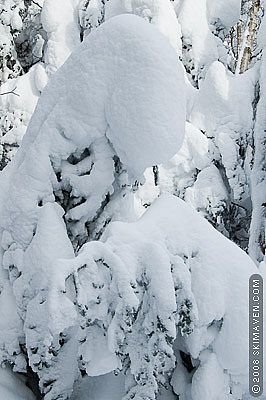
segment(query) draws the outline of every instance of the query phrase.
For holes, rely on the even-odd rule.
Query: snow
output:
[[[254,143],[255,147],[254,164],[251,174],[251,195],[253,207],[253,213],[251,221],[249,247],[249,252],[254,261],[262,262],[264,256],[264,252],[262,248],[265,242],[265,231],[266,227],[265,220],[265,196],[266,190],[265,161],[266,157],[265,150],[265,128],[266,124],[265,111],[266,99],[265,94],[266,72],[266,55],[264,50],[259,72],[260,78],[260,86],[261,96],[257,106],[257,110],[256,119],[254,127]]]
[[[222,400],[226,399],[229,394],[229,380],[221,367],[218,362],[215,354],[207,354],[207,360],[202,362],[200,366],[195,373],[192,384],[191,391],[191,396],[192,400],[203,400],[207,398],[210,400]]]
[[[1,230],[3,234],[3,264],[6,271],[14,269],[14,276],[9,272],[19,315],[24,322],[23,332],[25,336],[30,365],[40,378],[40,386],[46,394],[46,400],[52,399],[59,394],[66,397],[70,394],[74,383],[79,376],[78,361],[88,374],[95,375],[119,368],[121,362],[116,353],[119,346],[119,336],[128,329],[125,321],[131,320],[139,302],[130,285],[129,272],[114,254],[101,244],[95,245],[93,257],[100,257],[103,249],[106,262],[111,265],[114,282],[103,291],[108,297],[98,305],[97,294],[101,297],[101,285],[97,283],[97,264],[92,257],[88,276],[79,280],[78,270],[74,273],[76,289],[78,293],[77,301],[83,311],[83,303],[93,303],[88,309],[91,317],[105,320],[110,306],[115,315],[108,327],[108,336],[96,334],[90,324],[83,333],[81,328],[78,341],[78,313],[73,303],[74,287],[66,294],[65,279],[73,273],[72,263],[79,265],[79,259],[74,259],[73,247],[76,237],[83,235],[87,238],[86,222],[94,221],[108,211],[100,209],[107,196],[113,196],[115,205],[119,206],[120,186],[129,187],[137,179],[141,179],[146,168],[167,160],[177,152],[183,141],[185,121],[184,73],[174,50],[165,37],[154,27],[139,17],[131,15],[113,17],[88,36],[78,49],[74,51],[58,73],[54,74],[43,91],[20,148],[12,163],[1,174],[2,187],[6,188],[1,194]],[[167,320],[175,308],[175,296],[172,288],[172,302],[164,292],[158,289],[159,280],[155,272],[150,271],[153,284],[149,290],[158,299],[151,305],[153,312],[147,316],[144,309],[140,316],[147,329],[151,329],[152,321],[157,316],[157,305],[161,304],[160,318]],[[138,357],[143,353],[140,345],[136,354],[132,341],[129,346],[134,374],[139,375]],[[173,364],[173,353],[163,336],[160,340],[168,352],[161,373]],[[65,223],[63,217],[64,194],[68,189],[71,197],[76,199],[72,208],[66,210]],[[166,264],[167,260],[165,253],[155,248],[154,259]],[[150,385],[142,390],[147,394],[154,391],[152,365],[149,369]],[[95,364],[95,348],[110,349]],[[168,320],[166,330],[172,338],[175,334],[175,324]],[[118,290],[122,299],[109,305],[109,294],[113,299]],[[95,278],[95,288],[88,289],[90,275]],[[163,281],[170,286],[170,267]],[[94,338],[103,340],[93,349]],[[84,333],[93,339],[84,343]]]
[[[50,160],[57,166],[78,148],[82,150],[91,146],[97,161],[91,175],[80,176],[76,190],[83,196],[82,187],[91,190],[91,200],[75,209],[74,213],[91,213],[92,207],[98,208],[98,205],[112,188],[113,151],[107,143],[109,141],[131,177],[131,181],[140,178],[147,167],[165,161],[177,152],[182,143],[185,117],[183,72],[172,48],[167,41],[154,27],[138,17],[130,15],[114,17],[92,33],[70,57],[61,70],[48,84],[43,93],[15,161],[6,173],[9,184],[8,207],[13,207],[11,230],[15,236],[24,246],[30,239],[37,216],[36,205],[40,199],[44,201],[53,201],[53,192],[56,182]],[[62,176],[66,183],[71,181],[75,187],[73,178],[62,169]],[[100,180],[103,186],[102,193],[93,183]],[[18,215],[14,222],[13,217],[23,207],[24,211]],[[80,96],[81,91],[85,96]]]
[[[248,356],[245,350],[248,346],[248,321],[247,317],[248,297],[248,278],[251,273],[256,271],[255,266],[245,254],[216,231],[205,221],[180,200],[165,196],[159,199],[143,217],[139,224],[154,225],[154,233],[156,228],[163,229],[168,238],[168,246],[172,246],[188,257],[192,283],[192,291],[197,305],[199,326],[196,321],[194,332],[188,337],[187,344],[193,357],[197,358],[204,347],[205,336],[208,330],[207,326],[214,321],[223,318],[223,323],[220,333],[217,332],[212,347],[222,368],[227,371],[233,381],[239,379],[238,375],[242,375],[242,383],[244,387],[247,381],[248,365]],[[197,344],[197,332],[205,325],[205,333]],[[146,236],[152,237],[150,233]],[[190,258],[194,252],[194,257]]]
[[[194,99],[195,99],[191,114],[190,121],[200,129],[214,133],[227,127],[232,130],[246,130],[250,129],[252,118],[252,109],[251,105],[252,101],[252,89],[254,85],[254,72],[236,77],[226,70],[225,66],[220,61],[215,61],[210,66],[206,75],[205,79],[202,83],[198,92]]]
[[[194,184],[193,187],[189,187],[186,191],[185,198],[186,202],[199,211],[200,210],[204,211],[210,208],[214,214],[218,211],[225,202],[227,197],[227,192],[223,181],[220,175],[218,169],[214,165],[210,165],[202,170],[198,175]]]
[[[266,19],[265,14],[262,19],[258,34],[258,42],[260,46],[262,49],[266,47]]]
[[[52,0],[45,0],[41,12],[41,21],[44,28],[48,35],[48,41],[45,49],[44,60],[46,67],[46,71],[49,76],[55,72],[66,60],[71,53],[78,45],[80,40],[78,24],[75,19],[76,15],[76,6],[74,0],[58,0],[55,2]]]
[[[1,356],[0,361],[1,363],[7,359],[14,364],[14,370],[25,371],[26,365],[23,355],[21,354],[20,343],[19,339],[23,334],[23,326],[16,309],[16,304],[14,295],[11,288],[10,282],[9,282],[5,272],[1,270],[1,285],[0,308],[0,336]]]
[[[224,399],[230,388],[241,387],[242,393],[247,393],[248,371],[248,307],[248,277],[257,271],[256,266],[244,252],[214,229],[210,224],[181,200],[173,196],[163,194],[136,223],[113,222],[107,229],[102,239],[103,243],[91,242],[85,245],[73,264],[74,268],[82,265],[93,256],[95,260],[101,258],[111,268],[121,263],[127,266],[128,274],[120,283],[128,293],[132,290],[129,283],[137,272],[136,260],[141,260],[140,265],[145,271],[150,283],[148,287],[153,300],[149,305],[149,311],[141,325],[148,329],[148,322],[153,310],[155,300],[156,310],[163,322],[170,318],[168,326],[171,330],[171,315],[176,308],[173,291],[173,280],[177,279],[183,288],[183,296],[190,299],[192,308],[190,315],[193,330],[187,335],[177,336],[175,349],[184,349],[199,364],[194,375],[186,378],[178,389],[184,393],[189,390],[191,381],[191,397],[196,400],[205,398],[208,389],[213,400]],[[128,349],[131,360],[131,373],[136,374],[143,349],[140,343],[144,340],[145,348],[149,349],[150,344],[136,331],[133,324],[133,334],[129,336]],[[113,334],[114,324],[119,322],[115,318],[107,332],[109,345],[117,338]],[[169,275],[167,263],[172,262],[173,276]],[[91,349],[98,345],[96,335],[90,345]],[[107,254],[112,251],[116,259],[115,264]],[[122,296],[128,306],[133,301]],[[124,275],[120,272],[116,279]],[[177,299],[181,301],[181,291]],[[208,387],[212,381],[212,390]],[[174,381],[173,387],[178,387]],[[131,341],[134,345],[131,349]]]
[[[209,21],[212,22],[219,19],[223,26],[228,30],[235,25],[238,21],[240,17],[241,5],[241,0],[207,0],[207,9],[208,13]]]
[[[192,58],[195,65],[196,70],[206,64],[210,63],[218,58],[218,52],[215,40],[210,30],[207,18],[206,0],[200,1],[187,0],[182,2],[178,10],[178,20],[180,24],[183,37],[187,46],[192,46],[192,53],[190,58]]]
[[[35,75],[34,73],[34,79],[37,90],[41,93],[47,84],[48,82],[48,77],[45,69],[45,65],[41,62],[36,65]]]
[[[121,374],[116,376],[112,373],[97,377],[87,377],[83,378],[81,384],[77,385],[77,388],[71,398],[71,400],[121,400],[124,394],[125,390],[125,385],[124,378]]]
[[[13,90],[18,95],[10,94],[4,96],[0,96],[0,103],[1,107],[13,108],[17,110],[23,110],[27,112],[31,116],[36,106],[39,97],[39,93],[34,84],[35,67],[33,67],[28,73],[15,79],[10,80],[1,86],[1,93],[5,93]]]
[[[162,162],[159,154],[165,154],[164,159],[176,149],[177,151],[183,139],[184,109],[183,101],[184,91],[181,68],[175,57],[175,54],[157,32],[133,16],[123,16],[111,20],[96,32],[91,34],[81,47],[80,62],[85,68],[82,74],[84,80],[78,88],[75,77],[73,80],[73,88],[69,88],[61,102],[60,107],[66,107],[67,112],[71,106],[75,111],[79,109],[76,118],[85,118],[85,109],[91,111],[86,117],[91,130],[90,136],[91,140],[105,130],[103,118],[99,113],[103,111],[101,103],[105,103],[106,113],[109,129],[106,135],[115,148],[123,163],[127,166],[129,170],[137,168],[137,173],[142,173],[147,165],[152,165],[156,162]],[[80,104],[79,96],[80,88],[86,84],[90,89],[90,98]],[[126,60],[126,64],[121,60],[117,59],[117,65],[111,63],[110,56],[118,51],[123,52],[123,56]],[[98,66],[91,66],[99,57],[96,49],[106,41],[104,49],[105,55],[97,62]],[[71,65],[64,65],[64,76],[69,74],[68,70],[73,70],[73,74],[81,75],[75,66]],[[41,102],[48,102],[49,93],[47,90]],[[126,140],[117,135],[120,131],[125,132]],[[108,83],[109,89],[108,94],[102,82]],[[122,50],[118,48],[124,39],[125,44]],[[114,70],[119,80],[113,81]],[[83,55],[86,51],[86,65],[84,65]],[[64,77],[59,82],[54,81],[54,85],[59,86]],[[149,135],[144,133],[153,131],[152,140]],[[85,140],[76,135],[75,141]],[[77,51],[70,59],[77,58]],[[157,93],[160,93],[160,101],[157,101]],[[140,149],[145,149],[145,153],[140,154]],[[149,85],[145,84],[146,79],[150,80]],[[66,112],[62,110],[60,114],[65,116]],[[123,67],[123,80],[120,72]],[[138,166],[133,165],[137,160]],[[90,71],[89,78],[86,71]],[[97,126],[92,128],[93,122]],[[127,32],[124,28],[127,23]],[[38,111],[35,119],[38,120]],[[127,40],[131,41],[129,47]],[[163,77],[161,71],[165,70]],[[98,54],[103,50],[98,49]],[[137,137],[133,132],[138,132]],[[132,31],[130,40],[128,37]],[[149,104],[147,99],[152,100]],[[50,93],[55,90],[51,88]],[[58,88],[60,94],[62,89]],[[138,102],[134,102],[137,97]],[[160,136],[164,138],[160,141]],[[67,136],[71,133],[66,132]]]
[[[223,42],[212,31],[216,25],[224,32],[239,20],[240,0],[167,1],[163,0],[111,0],[106,2],[105,23],[98,27],[104,18],[104,2],[93,0],[87,6],[85,1],[79,16],[82,27],[90,32],[80,47],[80,30],[77,23],[78,0],[45,0],[41,19],[48,38],[44,60],[31,68],[28,73],[3,85],[0,92],[15,90],[19,97],[11,94],[0,97],[1,106],[13,115],[9,120],[12,127],[4,137],[5,143],[19,142],[41,93],[41,97],[17,156],[0,176],[1,280],[0,313],[0,360],[13,366],[14,371],[25,372],[27,361],[38,376],[46,400],[70,398],[73,389],[71,400],[112,400],[149,398],[191,400],[216,400],[248,398],[248,278],[258,270],[252,260],[235,245],[220,234],[191,206],[219,225],[226,207],[235,201],[249,201],[247,172],[251,158],[244,160],[239,156],[242,143],[248,148],[254,128],[255,154],[251,182],[253,209],[250,240],[250,252],[255,261],[260,260],[260,273],[265,276],[265,259],[258,253],[258,241],[265,229],[263,205],[265,201],[265,181],[262,168],[265,157],[263,146],[265,97],[261,94],[254,127],[254,86],[259,77],[263,89],[266,67],[264,54],[258,67],[236,77],[227,69],[228,57]],[[0,396],[8,400],[30,400],[34,398],[14,373],[0,369]],[[15,9],[10,22],[13,29],[21,29],[21,18]],[[158,390],[168,374],[172,377],[169,390]],[[264,48],[265,17],[260,28],[259,45]],[[133,190],[147,179],[135,196],[136,210],[132,210]],[[152,168],[156,165],[159,171],[159,185],[155,186]],[[36,42],[36,54],[42,55],[43,39]],[[192,363],[193,371],[186,369],[182,354]],[[27,349],[27,359],[20,349],[25,341]],[[173,192],[186,200],[181,200],[163,192]],[[181,55],[188,75],[179,61]],[[82,380],[80,370],[88,375]]]
[[[180,199],[169,195],[164,195],[154,202],[141,219],[133,223],[113,222],[108,226],[100,242],[88,242],[74,259],[71,248],[62,223],[58,206],[48,205],[41,208],[42,212],[36,234],[26,253],[27,265],[39,266],[38,277],[43,268],[56,262],[57,257],[61,258],[57,268],[46,271],[50,279],[48,295],[51,300],[48,305],[52,307],[47,322],[44,318],[47,313],[47,305],[37,305],[42,291],[29,303],[26,324],[29,330],[28,347],[35,348],[37,341],[47,347],[57,332],[74,328],[74,332],[59,360],[59,370],[51,368],[40,377],[43,382],[52,375],[58,378],[53,390],[68,394],[75,379],[75,366],[73,358],[78,350],[76,340],[83,344],[83,330],[78,335],[75,326],[75,313],[71,311],[71,301],[64,294],[64,279],[72,273],[76,276],[80,308],[88,304],[86,320],[97,318],[99,331],[92,326],[87,328],[85,346],[79,343],[79,351],[90,375],[104,374],[118,367],[114,357],[122,332],[118,328],[126,316],[125,310],[138,309],[138,319],[131,325],[130,334],[123,327],[124,343],[131,360],[131,373],[137,376],[145,361],[139,365],[139,361],[145,354],[142,343],[146,343],[144,348],[152,353],[152,344],[138,328],[138,322],[148,333],[157,314],[171,335],[175,335],[175,323],[173,318],[177,310],[181,311],[182,299],[189,299],[192,331],[179,319],[181,336],[177,336],[175,349],[185,349],[199,364],[194,375],[185,377],[180,390],[184,393],[191,389],[191,396],[197,400],[196,392],[204,399],[210,380],[214,383],[211,394],[213,399],[222,398],[229,390],[229,386],[235,388],[241,386],[242,393],[247,393],[248,355],[245,350],[248,345],[248,277],[257,270],[250,258],[235,245],[220,234],[205,220]],[[144,270],[149,283],[147,289],[140,296],[147,296],[143,304],[133,291],[133,281],[138,282]],[[109,304],[116,307],[104,339],[101,322],[107,324]],[[61,379],[63,365],[68,366],[71,359],[73,371],[68,370],[67,386]],[[97,267],[96,260],[102,260],[104,264],[109,266],[109,272]],[[46,329],[54,326],[51,337],[48,341],[44,337]],[[110,272],[113,279],[107,278],[108,285],[103,290],[102,282],[107,276]],[[115,293],[121,293],[115,305],[112,300]],[[94,282],[94,291],[87,284],[87,279]],[[93,301],[100,295],[102,301],[98,304]],[[97,363],[94,362],[96,349],[106,350],[97,352]],[[32,362],[37,364],[36,354],[32,354]],[[172,369],[174,365],[168,361],[166,368]],[[57,221],[47,237],[52,222]],[[179,291],[175,300],[174,285]],[[146,366],[151,368],[155,360]],[[86,264],[87,272],[81,269]],[[63,260],[65,253],[69,258]],[[59,248],[62,254],[56,254]],[[6,235],[5,244],[9,243]]]
[[[4,400],[35,400],[35,397],[29,389],[25,386],[25,383],[22,378],[20,378],[13,373],[9,368],[0,368],[0,398]]]
[[[223,165],[225,168],[226,174],[233,191],[235,200],[238,200],[249,194],[244,194],[247,190],[247,183],[245,173],[245,168],[239,161],[239,144],[247,138],[252,130],[253,110],[252,106],[255,71],[251,71],[245,75],[239,75],[235,77],[227,71],[222,63],[215,61],[209,68],[205,78],[195,98],[190,117],[190,122],[209,135],[214,137],[214,141],[221,155]],[[238,137],[241,132],[241,138]]]
[[[166,36],[171,44],[177,52],[177,54],[181,56],[182,43],[181,42],[181,30],[172,5],[170,0],[112,0],[106,3],[105,16],[106,20],[116,15],[130,13],[140,16],[156,26],[157,29]]]
[[[17,30],[19,30],[18,31],[22,29],[22,20],[19,14],[19,9],[18,7],[13,10],[13,11],[10,23],[11,23],[12,29]]]

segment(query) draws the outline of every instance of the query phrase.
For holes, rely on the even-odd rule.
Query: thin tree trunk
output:
[[[246,41],[244,50],[243,55],[240,60],[241,64],[240,65],[240,73],[244,72],[249,68],[253,50],[254,43],[256,36],[258,28],[259,23],[258,22],[258,16],[260,9],[260,0],[253,0],[253,1],[252,5],[250,9],[250,13],[248,25],[248,33]]]

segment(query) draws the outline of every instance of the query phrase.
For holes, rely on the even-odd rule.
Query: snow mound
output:
[[[212,34],[208,22],[206,0],[200,1],[186,0],[181,3],[178,12],[178,20],[180,24],[184,42],[187,48],[191,48],[190,58],[193,58],[195,72],[206,64],[207,65],[217,59],[218,59],[218,51],[214,36]]]
[[[182,52],[181,31],[175,12],[170,0],[112,0],[106,3],[105,18],[107,19],[120,14],[134,14],[143,18],[156,26],[158,30],[166,36],[171,44],[180,56]]]

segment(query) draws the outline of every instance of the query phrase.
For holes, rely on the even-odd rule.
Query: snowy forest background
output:
[[[0,346],[0,400],[153,400],[237,400],[252,399],[248,392],[248,279],[253,272],[265,275],[266,157],[266,19],[262,0],[0,0]]]

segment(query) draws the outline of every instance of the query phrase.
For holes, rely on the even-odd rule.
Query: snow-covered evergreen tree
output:
[[[238,0],[219,1],[201,0],[196,3],[189,0],[180,1],[160,0],[89,0],[80,2],[75,0],[34,2],[23,1],[17,2],[2,0],[2,27],[10,33],[4,35],[9,44],[5,47],[9,54],[6,62],[13,65],[10,78],[28,71],[22,85],[21,78],[11,79],[2,87],[2,93],[11,93],[0,97],[1,107],[1,169],[7,164],[19,145],[40,94],[50,78],[82,40],[108,18],[123,13],[133,13],[153,24],[168,38],[182,62],[186,71],[187,87],[187,133],[184,150],[169,164],[146,172],[148,183],[137,195],[140,203],[146,207],[162,191],[169,191],[183,198],[203,213],[216,228],[244,249],[248,250],[251,218],[253,211],[251,199],[251,171],[253,163],[254,121],[259,94],[257,72],[262,50],[256,38],[264,10],[264,3],[257,0],[242,1]],[[215,100],[203,106],[202,98],[210,99],[211,95]],[[196,155],[191,140],[201,144],[202,150],[197,145]]]
[[[121,398],[139,400],[160,398],[165,391],[181,399],[206,400],[207,393],[210,400],[243,398],[248,391],[248,354],[245,350],[248,342],[247,280],[257,270],[251,259],[181,200],[171,195],[161,195],[139,219],[134,206],[134,194],[139,182],[144,183],[143,174],[147,168],[162,164],[160,177],[171,183],[166,162],[177,153],[182,144],[185,129],[186,109],[184,69],[175,50],[158,30],[143,19],[129,14],[110,18],[98,28],[94,29],[50,80],[43,92],[18,153],[0,175],[2,190],[0,194],[1,277],[0,314],[5,313],[6,304],[12,310],[0,332],[0,355],[2,363],[12,366],[14,371],[25,373],[32,387],[38,383],[45,400],[77,400],[84,381],[93,382],[94,376],[99,376],[101,386],[105,385],[106,374],[114,371],[124,383]],[[205,152],[208,147],[208,137],[195,126],[201,123],[198,98],[193,104],[191,122],[187,123],[186,146],[194,153],[193,162],[208,176],[217,172]],[[204,81],[217,97],[215,103],[217,111],[225,104],[226,95],[221,84],[230,80],[223,65],[217,60],[208,70]],[[209,118],[211,128],[219,135],[217,120]],[[57,24],[46,25],[43,18],[43,28],[55,33]],[[46,76],[56,71],[47,64]],[[178,179],[175,162],[173,179]],[[94,392],[97,399],[100,387],[95,387]],[[197,96],[204,96],[203,85]],[[55,40],[52,32],[47,42]],[[205,112],[209,104],[202,104]]]

